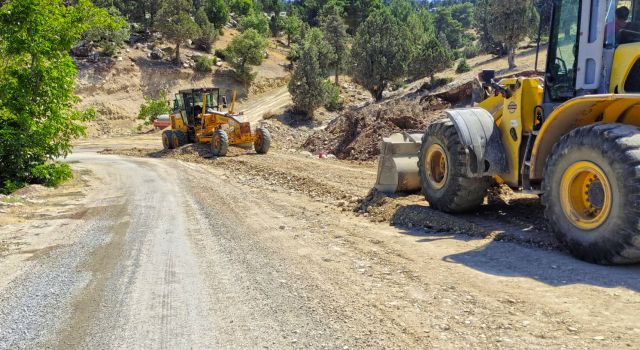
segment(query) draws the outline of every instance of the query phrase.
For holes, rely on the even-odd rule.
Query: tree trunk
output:
[[[180,64],[180,43],[179,41],[176,45],[176,55],[174,60],[176,64]]]
[[[512,70],[516,68],[517,66],[515,62],[515,56],[516,54],[515,49],[515,45],[513,46],[507,46],[507,56],[509,68],[509,70]]]
[[[374,94],[373,94],[376,101],[376,102],[380,102],[383,98],[383,92],[385,88],[386,84],[384,83],[380,84],[382,85],[376,87],[374,90]]]
[[[433,89],[435,88],[435,74],[433,73],[431,74],[430,75],[430,86],[431,84],[430,88]]]
[[[291,34],[288,33],[287,36],[287,47],[290,47],[291,39]]]
[[[338,86],[339,86],[339,71],[338,67],[336,67],[335,72],[335,85]]]

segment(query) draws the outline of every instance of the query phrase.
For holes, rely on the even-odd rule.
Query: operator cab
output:
[[[558,105],[578,96],[596,93],[621,92],[640,92],[640,60],[636,61],[630,72],[624,72],[624,90],[610,84],[610,79],[616,76],[616,70],[621,68],[615,66],[619,63],[616,51],[633,53],[638,51],[640,40],[640,0],[554,0],[545,81],[545,89],[543,107],[547,116]],[[634,45],[633,49],[627,45]]]
[[[183,90],[175,95],[174,104],[174,112],[180,112],[180,113],[188,126],[192,127],[202,123],[201,116],[203,114],[211,114],[220,111],[220,93],[218,88],[208,88],[206,89],[197,89]]]

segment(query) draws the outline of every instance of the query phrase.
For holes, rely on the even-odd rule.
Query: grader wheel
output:
[[[187,144],[188,144],[188,138],[186,134],[184,132],[177,130],[178,131],[173,131],[173,137],[172,139],[174,148],[178,148]]]
[[[468,160],[454,125],[450,120],[442,120],[429,126],[424,135],[418,164],[422,185],[422,191],[431,207],[446,212],[455,213],[469,211],[475,209],[481,205],[486,195],[487,190],[491,183],[491,178],[487,177],[470,178],[465,175]]]
[[[256,130],[256,137],[254,142],[254,146],[256,153],[261,154],[266,154],[270,148],[271,138],[269,131],[266,128],[262,127]]]
[[[228,150],[229,142],[227,133],[223,130],[219,130],[214,133],[211,142],[211,150],[213,155],[219,157],[226,156]]]
[[[606,264],[632,263],[640,262],[640,218],[638,214],[640,203],[640,175],[636,168],[640,163],[640,129],[633,126],[617,124],[592,125],[576,129],[563,137],[555,146],[545,167],[543,204],[545,205],[545,213],[551,224],[559,241],[576,257],[593,263]]]
[[[165,150],[172,149],[174,148],[173,141],[173,131],[169,130],[165,130],[162,134],[162,139],[163,147]]]

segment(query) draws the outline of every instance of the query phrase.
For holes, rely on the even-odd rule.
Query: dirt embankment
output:
[[[328,124],[326,128],[315,133],[302,145],[305,149],[313,153],[324,152],[334,154],[340,159],[361,160],[373,160],[379,153],[379,143],[383,138],[397,132],[423,132],[426,127],[434,121],[442,118],[442,111],[451,105],[447,102],[438,98],[417,99],[409,97],[404,97],[377,104],[371,104],[365,107],[345,112]]]
[[[113,135],[129,135],[138,132],[137,127],[142,124],[137,118],[140,106],[144,101],[145,97],[158,98],[162,91],[166,92],[169,99],[180,90],[196,87],[218,86],[223,92],[227,90],[237,90],[240,101],[284,86],[288,81],[289,73],[286,68],[286,54],[272,42],[268,50],[268,57],[261,66],[255,68],[257,79],[248,92],[246,87],[235,79],[233,72],[224,61],[221,67],[214,67],[213,73],[197,73],[192,67],[178,66],[169,61],[169,56],[161,60],[154,60],[149,57],[153,43],[141,43],[121,49],[113,59],[100,59],[98,63],[88,59],[77,59],[78,75],[76,93],[81,99],[80,108],[95,107],[97,114],[96,120],[88,124],[88,137],[95,137]],[[215,45],[217,50],[224,48],[236,32],[230,29]],[[193,57],[205,53],[186,48],[182,48],[182,59],[191,62]],[[163,49],[172,47],[169,43],[157,43],[156,47]]]

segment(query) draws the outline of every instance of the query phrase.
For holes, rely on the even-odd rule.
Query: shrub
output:
[[[194,70],[197,72],[204,73],[208,73],[212,72],[212,66],[216,64],[217,60],[215,57],[211,58],[210,58],[206,56],[195,56],[194,59],[195,63]]]
[[[5,180],[1,187],[0,188],[0,193],[7,194],[9,194],[25,186],[26,184],[25,182],[13,180]]]
[[[165,114],[169,112],[169,105],[167,100],[166,93],[163,91],[158,99],[154,99],[145,97],[145,102],[140,106],[140,110],[138,115],[138,119],[144,120],[146,125],[150,124],[160,115]]]
[[[342,102],[340,96],[340,88],[332,83],[328,80],[324,80],[322,84],[326,94],[325,108],[329,111],[334,111],[342,109]]]
[[[467,59],[470,59],[476,57],[481,54],[481,49],[479,45],[475,44],[473,44],[466,46],[463,50],[463,57]]]
[[[456,73],[463,73],[468,72],[472,69],[471,68],[464,57],[458,64],[456,69]]]
[[[37,166],[33,168],[32,173],[34,180],[33,182],[40,183],[46,186],[51,187],[57,187],[65,181],[72,178],[73,174],[71,169],[68,164],[62,163],[45,163]]]

